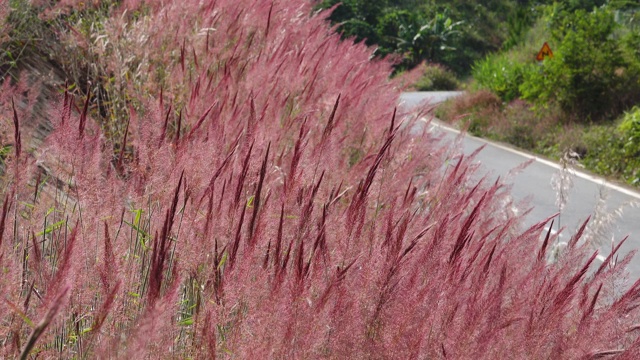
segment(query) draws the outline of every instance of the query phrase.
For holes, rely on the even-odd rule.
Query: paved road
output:
[[[620,252],[625,254],[634,249],[640,249],[640,207],[625,206],[632,203],[640,203],[640,194],[627,188],[608,183],[603,180],[577,171],[573,177],[573,186],[569,192],[567,205],[563,210],[560,218],[561,226],[566,227],[561,239],[568,239],[579,225],[589,216],[594,214],[601,192],[606,193],[606,214],[610,214],[617,218],[606,234],[607,240],[600,253],[606,256],[611,246],[611,238],[618,242],[625,236],[630,235]],[[485,148],[477,158],[492,177],[506,176],[510,170],[531,159],[535,160],[529,166],[509,181],[513,184],[512,195],[516,201],[530,197],[530,204],[533,208],[526,221],[532,224],[557,212],[556,193],[551,184],[552,177],[559,172],[559,166],[549,161],[532,156],[498,144],[493,144],[478,138],[466,136],[462,144],[464,153],[470,153],[486,143]],[[404,106],[413,107],[425,100],[439,102],[460,93],[448,92],[439,92],[435,93],[406,93],[402,95],[401,100]],[[629,269],[634,279],[640,277],[640,253],[631,262]],[[456,131],[443,127],[433,126],[434,131],[445,131],[452,140]],[[621,207],[624,209],[621,217],[613,215]]]
[[[449,98],[457,96],[463,94],[463,92],[455,91],[434,91],[432,92],[406,92],[402,94],[401,98],[401,102],[406,106],[412,108],[418,105],[423,102],[427,103],[436,104],[444,101]]]

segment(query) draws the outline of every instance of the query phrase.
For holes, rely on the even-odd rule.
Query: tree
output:
[[[545,103],[556,100],[565,113],[583,120],[598,120],[622,111],[624,106],[618,102],[618,94],[625,79],[627,64],[624,59],[617,40],[613,35],[618,25],[614,19],[613,13],[601,7],[590,12],[581,9],[570,13],[564,10],[550,13],[551,22],[552,43],[554,47],[554,57],[544,61],[539,71],[529,72],[520,88],[524,98],[539,103]]]
[[[377,22],[388,5],[388,0],[324,0],[317,6],[322,9],[327,9],[337,5],[329,18],[331,22],[338,25],[338,30],[344,38],[354,38],[356,42],[365,41],[366,44],[371,46],[379,42],[379,38],[376,29]]]
[[[410,68],[415,66],[424,61],[437,62],[441,61],[444,53],[455,49],[451,44],[452,39],[460,35],[459,28],[463,21],[454,22],[446,13],[436,13],[433,18],[423,25],[416,29],[412,26],[405,26],[400,28],[399,35],[399,42],[398,46],[399,50],[406,54],[405,61],[406,66]]]

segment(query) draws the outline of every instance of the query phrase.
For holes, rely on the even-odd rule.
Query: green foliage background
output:
[[[323,9],[334,8],[329,18],[343,36],[373,46],[377,56],[393,56],[397,58],[396,72],[410,70],[423,63],[422,77],[413,87],[418,90],[448,90],[460,88],[460,80],[471,91],[488,91],[496,97],[484,93],[464,99],[440,113],[451,120],[467,117],[462,123],[472,133],[506,142],[559,159],[564,151],[571,150],[580,154],[584,165],[597,173],[622,179],[633,184],[638,184],[640,139],[630,119],[638,115],[640,103],[640,5],[637,1],[619,0],[567,0],[563,1],[531,0],[446,1],[442,0],[323,0],[317,6]],[[554,56],[541,62],[536,61],[535,56],[545,41],[551,46]]]
[[[538,70],[525,72],[522,84],[519,88],[523,98],[537,104],[542,104],[556,101],[564,112],[571,115],[581,121],[598,121],[610,116],[616,116],[640,98],[640,89],[637,84],[638,76],[633,63],[623,56],[624,44],[616,33],[620,26],[614,19],[614,14],[609,8],[596,8],[589,12],[581,9],[571,12],[565,10],[557,11],[556,7],[552,7],[550,13],[546,15],[550,25],[551,41],[555,46],[554,57],[543,62]],[[626,91],[625,97],[619,95]]]
[[[497,51],[507,42],[514,43],[531,23],[532,19],[525,10],[534,5],[535,1],[503,0],[473,2],[458,0],[451,1],[435,0],[406,0],[402,1],[374,0],[324,0],[317,7],[326,9],[336,6],[330,18],[345,38],[352,38],[356,41],[363,41],[369,45],[378,47],[376,53],[381,56],[397,53],[401,58],[397,67],[401,70],[412,68],[424,61],[442,64],[459,75],[468,75],[474,61],[481,59],[488,53]]]

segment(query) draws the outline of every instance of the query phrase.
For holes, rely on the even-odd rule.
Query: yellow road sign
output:
[[[545,42],[542,47],[540,51],[538,53],[535,60],[542,61],[546,58],[551,58],[553,57],[553,53],[547,42]]]

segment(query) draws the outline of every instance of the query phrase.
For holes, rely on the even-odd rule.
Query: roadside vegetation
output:
[[[514,204],[504,182],[488,182],[474,161],[428,131],[415,131],[425,113],[400,113],[395,107],[410,71],[389,80],[395,64],[374,55],[365,45],[342,40],[326,23],[327,12],[317,13],[312,2],[287,0],[65,1],[14,1],[2,2],[2,86],[0,90],[0,272],[0,358],[244,359],[377,358],[518,359],[640,357],[640,282],[627,283],[625,269],[633,254],[618,257],[619,240],[603,262],[595,261],[604,237],[584,226],[563,246],[551,231],[554,215],[529,228],[522,225],[526,204]],[[487,90],[476,95],[502,109],[504,100]],[[619,127],[623,133],[638,123],[631,114]]]
[[[579,154],[581,165],[592,172],[636,186],[640,185],[638,122],[640,98],[640,9],[634,3],[610,1],[597,4],[586,3],[580,7],[557,3],[541,7],[541,16],[522,42],[507,50],[492,54],[473,65],[472,74],[474,79],[471,92],[463,98],[452,101],[437,112],[441,118],[468,128],[471,133],[509,143],[524,149],[558,159],[567,151]],[[545,40],[549,43],[554,56],[539,62],[533,58]]]
[[[640,9],[636,2],[615,0],[461,2],[457,1],[393,1],[379,0],[366,2],[342,0],[330,18],[344,38],[351,38],[375,47],[377,56],[390,56],[395,62],[395,73],[413,69],[422,75],[413,88],[417,90],[439,90],[466,89],[469,93],[464,97],[451,101],[437,112],[438,117],[467,129],[473,134],[509,143],[521,148],[559,160],[566,152],[578,153],[582,165],[590,171],[634,185],[640,185],[637,130],[632,119],[637,118],[640,101]],[[536,55],[546,41],[555,55],[542,61],[536,61]],[[340,1],[326,0],[320,4],[324,7],[334,6]]]
[[[506,44],[517,42],[527,28],[529,21],[529,14],[521,10],[536,3],[532,1],[521,1],[507,0],[476,2],[461,0],[448,1],[440,0],[403,0],[399,1],[379,0],[364,1],[354,0],[322,0],[318,6],[324,9],[337,6],[329,18],[344,38],[350,38],[376,48],[375,54],[379,56],[392,55],[396,63],[395,67],[396,71],[411,69],[424,62],[438,64],[445,67],[459,76],[468,75],[474,62],[483,58],[486,54],[497,51]]]

